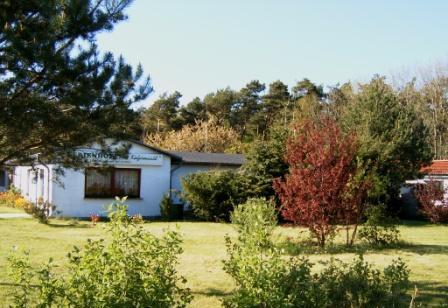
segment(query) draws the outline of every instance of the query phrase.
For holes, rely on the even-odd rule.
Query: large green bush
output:
[[[232,215],[232,222],[239,233],[236,242],[226,237],[227,248],[229,259],[224,262],[224,270],[235,280],[236,290],[222,301],[225,307],[312,307],[399,307],[408,305],[401,302],[409,284],[408,278],[409,272],[404,262],[399,259],[394,261],[382,271],[374,268],[360,257],[351,262],[344,262],[334,259],[322,264],[322,269],[318,272],[306,258],[285,258],[272,241],[272,233],[276,224],[275,213],[271,205],[260,199],[252,199],[237,207]]]
[[[111,222],[106,225],[109,240],[88,240],[82,249],[76,248],[69,254],[67,274],[63,276],[55,276],[51,262],[37,270],[32,269],[28,256],[22,257],[15,254],[9,257],[11,274],[17,286],[13,292],[16,307],[185,307],[192,299],[189,289],[179,286],[187,281],[176,273],[177,256],[182,252],[180,235],[173,231],[168,231],[161,237],[157,237],[143,230],[142,226],[134,223],[132,219],[127,215],[126,208],[119,199],[112,207],[109,217]],[[30,288],[34,284],[37,288]]]
[[[236,205],[244,201],[245,197],[244,191],[241,185],[242,180],[242,176],[238,171],[228,170],[214,171],[202,172],[191,174],[181,180],[184,192],[183,197],[191,206],[195,215],[199,218],[209,221],[229,221],[231,213]]]

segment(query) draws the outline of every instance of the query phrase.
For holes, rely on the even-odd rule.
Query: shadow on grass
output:
[[[90,224],[86,224],[84,223],[82,224],[75,220],[71,221],[64,221],[64,223],[58,223],[55,221],[51,221],[46,225],[52,228],[81,228],[79,229],[86,228],[92,228],[92,225]]]
[[[427,221],[423,220],[401,220],[399,224],[399,226],[404,226],[409,228],[416,227],[416,228],[423,227],[442,226],[448,226],[448,223],[431,223]]]
[[[231,294],[231,292],[228,292],[213,288],[208,288],[202,291],[195,291],[191,293],[194,294],[208,296],[227,296]]]
[[[417,285],[418,291],[417,299],[417,303],[427,304],[431,303],[431,306],[438,307],[448,307],[448,285],[444,285],[440,282],[428,281],[419,281],[415,283]]]
[[[303,254],[331,254],[350,253],[363,254],[367,252],[378,252],[392,250],[398,250],[422,255],[427,254],[448,254],[448,245],[437,245],[415,244],[402,241],[392,245],[377,246],[363,243],[358,243],[353,246],[348,246],[344,244],[335,243],[327,245],[325,248],[320,247],[314,242],[310,240],[302,240],[284,239],[281,241],[277,242],[277,247],[284,250],[286,254],[293,256]]]

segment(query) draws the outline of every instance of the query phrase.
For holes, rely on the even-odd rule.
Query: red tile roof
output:
[[[448,175],[448,160],[434,160],[431,164],[430,166],[425,167],[420,170],[423,174],[424,173],[431,175]]]

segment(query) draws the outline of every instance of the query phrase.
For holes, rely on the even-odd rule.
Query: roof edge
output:
[[[133,139],[127,139],[128,141],[136,144],[147,148],[157,152],[161,153],[177,160],[182,161],[182,159],[181,157],[159,148],[154,146],[148,145],[140,141]]]

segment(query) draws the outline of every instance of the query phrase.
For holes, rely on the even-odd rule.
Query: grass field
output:
[[[225,234],[235,235],[231,225],[214,223],[190,222],[171,223],[161,222],[151,222],[144,225],[148,231],[159,234],[166,228],[174,229],[177,225],[184,238],[184,253],[180,256],[179,272],[186,277],[195,297],[192,306],[197,307],[220,307],[220,299],[231,292],[234,286],[231,279],[222,269],[222,260],[226,258],[224,239]],[[381,267],[387,264],[394,258],[399,256],[407,262],[411,270],[411,278],[420,290],[419,300],[423,302],[423,306],[448,307],[448,226],[439,226],[416,222],[408,222],[399,226],[405,243],[394,249],[365,250],[365,259]],[[33,260],[36,264],[47,260],[50,256],[54,258],[59,270],[63,270],[66,255],[74,245],[80,245],[88,238],[99,238],[104,236],[102,225],[92,226],[87,222],[60,220],[51,220],[49,225],[43,225],[32,219],[17,219],[0,219],[0,297],[3,306],[8,306],[8,297],[10,292],[8,284],[6,258],[13,246],[29,250]],[[277,231],[278,240],[290,254],[300,253],[290,244],[286,243],[286,237],[295,239],[304,234],[303,229],[279,227]],[[333,256],[345,260],[352,258],[356,253],[352,251],[345,251],[338,244],[330,250],[332,253],[315,252],[308,255],[313,262]]]

